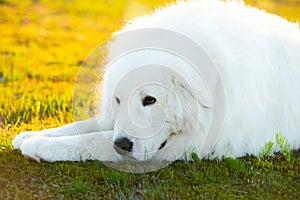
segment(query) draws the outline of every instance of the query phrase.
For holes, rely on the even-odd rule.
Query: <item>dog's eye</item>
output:
[[[151,105],[155,103],[156,101],[156,99],[155,98],[150,96],[146,96],[143,100],[142,102],[143,106]]]
[[[120,99],[117,97],[115,97],[115,99],[118,105],[119,103],[120,105]]]

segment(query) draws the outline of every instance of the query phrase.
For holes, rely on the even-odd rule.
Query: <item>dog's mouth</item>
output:
[[[136,152],[133,150],[134,142],[133,142],[129,139],[125,137],[123,137],[116,139],[114,142],[113,147],[116,153],[121,156],[122,161],[123,159],[133,161],[145,161],[151,159],[156,153],[155,151],[147,152],[145,149],[145,152]],[[172,132],[168,135],[170,136],[164,140],[160,145],[157,150],[158,151],[164,151],[161,149],[163,149],[167,150],[169,145],[170,145],[169,142],[172,143],[172,137],[173,137],[178,133]]]
[[[158,149],[159,150],[163,149],[166,145],[168,140],[169,139],[177,134],[174,132],[172,132],[169,136],[169,138],[162,143],[161,144]]]
[[[167,142],[167,140],[163,142],[158,149],[159,150],[161,150],[164,146],[165,148],[165,146]]]

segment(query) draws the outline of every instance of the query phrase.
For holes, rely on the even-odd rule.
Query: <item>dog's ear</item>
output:
[[[192,80],[193,81],[188,82],[182,78],[177,76],[173,75],[171,79],[172,82],[175,88],[182,90],[183,90],[199,103],[202,107],[207,108],[213,108],[214,106],[213,94],[211,94],[211,92],[215,92],[215,88],[209,89],[209,88],[205,81],[201,78],[197,79],[197,81],[196,82]]]

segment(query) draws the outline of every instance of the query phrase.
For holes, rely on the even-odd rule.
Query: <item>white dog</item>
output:
[[[191,39],[204,49],[215,65],[220,76],[211,88],[206,85],[205,80],[210,80],[210,76],[201,78],[178,56],[162,51],[149,50],[133,52],[118,59],[105,71],[100,109],[101,115],[93,119],[69,124],[61,127],[34,132],[25,132],[17,135],[13,142],[14,148],[22,150],[22,154],[36,160],[57,161],[75,161],[95,159],[103,161],[121,161],[127,158],[139,161],[173,161],[178,158],[191,159],[191,153],[195,152],[199,157],[215,158],[225,156],[241,157],[247,154],[258,155],[263,145],[270,141],[275,141],[276,132],[282,132],[293,149],[300,149],[300,32],[297,24],[290,23],[277,16],[233,2],[208,1],[180,2],[158,10],[152,14],[135,19],[129,23],[118,33],[147,28],[163,29],[179,33]],[[218,97],[218,85],[222,85],[225,96],[224,103],[225,112],[220,133],[209,133],[214,116],[215,102],[222,101],[211,97]],[[138,78],[154,82],[137,88],[130,88],[140,83]],[[129,121],[134,121],[139,129],[133,132]],[[277,146],[273,151],[280,151]]]

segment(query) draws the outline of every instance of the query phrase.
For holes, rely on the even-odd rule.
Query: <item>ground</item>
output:
[[[34,0],[30,1],[10,1],[0,0],[0,199],[104,199],[171,199],[175,198],[188,199],[213,198],[278,199],[300,199],[300,153],[293,152],[291,160],[280,154],[274,157],[255,158],[250,156],[238,159],[227,158],[220,161],[195,160],[194,163],[178,161],[161,170],[142,174],[130,174],[113,170],[97,161],[77,162],[38,163],[23,157],[19,151],[13,149],[11,145],[12,138],[21,131],[30,130],[38,130],[62,125],[73,121],[72,108],[72,94],[74,81],[80,65],[91,50],[108,37],[114,31],[120,28],[124,20],[145,12],[150,12],[154,7],[166,3],[158,0],[153,1],[139,0],[114,0],[94,2],[77,0],[67,1]],[[292,21],[300,20],[300,1],[256,1],[246,0],[249,4],[265,8],[270,12],[275,12]]]

